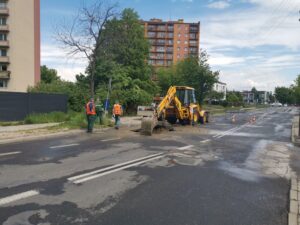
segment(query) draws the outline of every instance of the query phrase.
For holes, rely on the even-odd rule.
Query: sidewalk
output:
[[[0,126],[0,135],[1,137],[1,133],[13,132],[24,131],[38,129],[46,128],[51,127],[58,125],[60,124],[58,123],[48,123],[44,124],[36,124],[26,125],[8,126]]]
[[[51,130],[50,128],[59,125],[59,123],[48,123],[46,124],[20,125],[14,126],[0,126],[0,144],[5,144],[9,143],[20,142],[39,139],[64,135],[68,134],[74,134],[85,133],[85,129],[55,129]],[[132,128],[136,128],[141,126],[141,117],[121,117],[121,128],[128,130]],[[111,128],[95,128],[95,133],[110,129]]]

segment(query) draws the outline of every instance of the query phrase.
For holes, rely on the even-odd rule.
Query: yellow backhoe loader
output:
[[[194,88],[189,87],[185,86],[171,86],[168,91],[165,97],[163,97],[161,101],[154,106],[153,107],[153,113],[150,114],[150,116],[147,116],[142,119],[141,133],[145,135],[151,135],[155,127],[159,126],[166,127],[170,126],[170,124],[174,124],[178,121],[183,125],[189,124],[194,125],[198,123],[204,123],[208,122],[208,113],[201,109],[201,107],[196,101],[195,96],[195,92]]]

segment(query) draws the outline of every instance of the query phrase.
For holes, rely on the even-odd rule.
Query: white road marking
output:
[[[78,180],[73,181],[74,184],[78,184],[83,183],[87,181],[95,179],[112,173],[126,169],[132,167],[140,165],[145,163],[151,161],[162,158],[166,155],[161,155],[159,156],[145,160],[132,164],[125,166],[112,170],[98,174],[94,175]]]
[[[191,148],[195,146],[192,145],[190,145],[186,146],[177,148],[179,150],[186,150]]]
[[[204,140],[200,141],[200,143],[206,143],[212,141],[209,139]]]
[[[76,146],[80,145],[78,143],[74,143],[74,144],[63,145],[59,146],[51,146],[50,149],[55,149],[69,147]]]
[[[106,142],[119,140],[122,138],[112,138],[114,139],[109,139],[101,140],[101,142]]]
[[[37,195],[39,195],[39,192],[36,190],[31,190],[29,191],[17,194],[10,196],[0,199],[0,206],[11,203],[12,202],[27,198]]]
[[[229,130],[225,131],[213,136],[213,138],[217,138],[221,136],[225,136],[227,134],[235,131],[239,129],[240,129],[240,127],[237,127],[233,128]]]
[[[2,153],[1,152],[0,157],[14,155],[22,153],[19,151],[16,152],[12,152]]]
[[[96,174],[112,169],[133,163],[135,163],[135,162],[147,159],[154,157],[163,155],[165,153],[159,153],[155,154],[144,157],[129,161],[122,163],[107,167],[94,171],[87,173],[72,177],[68,178],[69,181],[73,181],[81,178]]]
[[[244,127],[239,127],[235,129],[230,131],[231,132],[227,132],[220,135],[215,138],[218,139],[219,139],[225,136],[230,135],[239,130],[243,128]]]

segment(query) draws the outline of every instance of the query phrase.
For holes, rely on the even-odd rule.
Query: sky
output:
[[[300,0],[115,0],[104,0],[114,3],[118,3],[118,10],[131,7],[137,11],[141,19],[148,20],[152,18],[160,18],[164,20],[177,20],[182,18],[187,22],[200,22],[200,48],[207,51],[210,57],[209,62],[213,70],[220,71],[220,81],[227,83],[229,90],[248,90],[255,87],[259,90],[273,91],[276,86],[290,86],[300,72]],[[42,39],[41,48],[42,64],[57,70],[59,75],[66,80],[75,81],[75,75],[84,72],[87,64],[85,60],[69,57],[62,45],[55,40],[55,29],[62,23],[67,23],[72,20],[82,5],[91,3],[95,0],[41,0],[41,33]]]

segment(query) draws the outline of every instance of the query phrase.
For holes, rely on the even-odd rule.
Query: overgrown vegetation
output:
[[[275,90],[275,94],[276,100],[283,104],[300,104],[300,76],[299,74],[297,78],[294,82],[294,84],[289,87],[276,87]]]
[[[212,89],[214,84],[218,81],[219,77],[219,71],[212,71],[208,63],[208,54],[204,51],[200,53],[200,57],[191,57],[179,62],[171,68],[165,68],[158,71],[158,81],[159,85],[163,91],[162,95],[167,91],[169,86],[175,85],[180,86],[189,86],[195,88],[196,92],[196,97],[199,103],[203,103],[205,99],[209,94]]]

